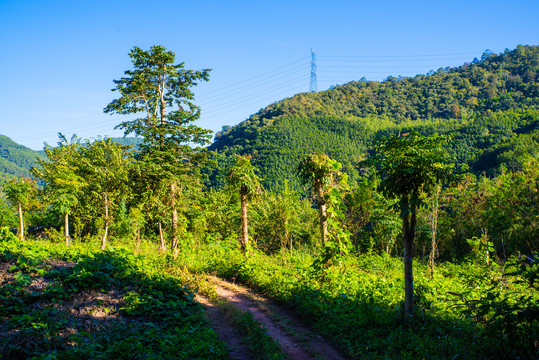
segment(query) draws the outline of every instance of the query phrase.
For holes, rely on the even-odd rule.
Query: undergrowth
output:
[[[256,251],[247,256],[242,254],[234,243],[223,241],[184,253],[181,262],[193,272],[210,273],[254,287],[292,310],[316,331],[332,340],[348,356],[359,359],[509,359],[534,359],[538,357],[538,292],[515,278],[504,274],[504,269],[497,265],[481,266],[468,262],[459,264],[445,263],[438,266],[434,278],[429,278],[427,266],[418,261],[414,262],[415,290],[415,307],[413,323],[410,327],[403,322],[402,307],[404,297],[403,266],[400,259],[387,256],[362,254],[343,258],[341,265],[328,268],[322,276],[313,276],[311,266],[316,256],[302,251],[270,256]]]
[[[15,359],[226,359],[228,351],[218,339],[205,318],[203,308],[193,301],[194,294],[178,276],[168,274],[167,269],[171,267],[171,259],[158,254],[142,256],[123,249],[110,249],[103,252],[81,244],[68,247],[44,241],[23,242],[12,238],[4,238],[0,243],[0,263],[5,271],[0,288],[0,358]]]
[[[0,285],[0,359],[153,359],[164,358],[187,359],[226,359],[227,351],[204,318],[203,309],[193,301],[193,290],[183,284],[190,283],[212,298],[214,290],[204,279],[204,274],[210,273],[252,286],[292,310],[317,332],[334,342],[347,357],[358,359],[538,359],[539,298],[536,281],[538,272],[538,259],[511,259],[505,268],[494,264],[480,266],[471,262],[438,264],[434,278],[429,278],[426,266],[417,260],[414,264],[416,309],[411,327],[402,320],[403,284],[403,266],[400,259],[379,255],[350,255],[342,258],[340,266],[329,267],[314,275],[312,265],[317,253],[301,250],[271,256],[255,251],[245,257],[234,242],[223,241],[183,250],[177,260],[151,249],[139,249],[139,255],[122,248],[100,251],[90,245],[78,244],[69,247],[45,241],[22,242],[6,235],[0,243],[0,272],[3,276]],[[247,315],[237,316],[237,326],[244,329],[244,336],[269,359],[281,357],[272,346],[266,348],[259,325]]]

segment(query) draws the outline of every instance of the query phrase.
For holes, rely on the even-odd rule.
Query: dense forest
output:
[[[317,93],[305,93],[271,104],[235,127],[224,127],[209,147],[210,132],[193,124],[202,111],[195,105],[192,87],[209,79],[210,69],[189,70],[161,45],[146,51],[136,47],[129,54],[134,66],[115,82],[117,98],[105,107],[105,113],[127,115],[118,127],[138,139],[135,147],[105,138],[92,141],[61,136],[56,146],[45,145],[45,156],[36,160],[29,173],[21,173],[2,187],[4,199],[0,221],[0,273],[7,279],[0,283],[0,358],[226,358],[227,348],[218,340],[194,301],[193,286],[209,297],[207,273],[255,288],[302,319],[313,331],[334,344],[345,357],[357,359],[496,359],[534,359],[538,356],[539,186],[538,156],[539,46],[524,46],[499,54],[486,52],[479,61],[410,78],[389,78],[380,83],[360,80]],[[68,307],[98,293],[101,304],[107,303],[102,294],[119,296],[118,305],[91,306],[115,318],[106,325],[87,325],[82,321],[68,320]],[[275,359],[285,356],[272,346],[261,344],[260,326],[241,316],[234,326],[242,326],[258,358]]]

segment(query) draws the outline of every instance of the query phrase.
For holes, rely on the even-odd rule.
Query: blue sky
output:
[[[58,131],[69,137],[75,133],[80,137],[121,136],[121,132],[112,129],[126,118],[103,114],[103,108],[115,97],[113,80],[121,78],[131,65],[128,53],[135,45],[147,50],[152,45],[162,45],[176,53],[177,61],[192,69],[211,68],[210,82],[195,87],[196,101],[202,109],[202,116],[197,125],[217,132],[224,125],[235,125],[266,105],[309,89],[310,63],[310,47],[317,53],[318,90],[364,77],[370,80],[382,80],[388,76],[411,76],[448,66],[457,66],[481,56],[487,48],[497,53],[520,44],[539,45],[539,0],[397,1],[231,1],[64,1],[0,0],[0,133],[30,148],[43,149],[43,143],[56,144]]]

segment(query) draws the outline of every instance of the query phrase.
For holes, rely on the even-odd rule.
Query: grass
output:
[[[243,342],[248,345],[251,353],[256,360],[281,360],[287,358],[276,341],[271,338],[267,331],[253,316],[250,312],[244,312],[229,303],[223,303],[219,305],[227,318],[239,332],[241,334]]]

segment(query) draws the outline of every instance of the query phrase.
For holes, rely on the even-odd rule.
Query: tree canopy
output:
[[[180,145],[195,144],[207,144],[209,137],[210,131],[199,128],[191,123],[200,117],[200,108],[193,103],[194,95],[191,88],[197,85],[199,81],[208,81],[210,69],[205,69],[198,71],[184,69],[184,63],[175,64],[175,54],[171,51],[167,51],[163,46],[155,45],[147,52],[135,46],[129,53],[134,69],[125,71],[126,77],[114,81],[117,87],[112,90],[119,92],[121,96],[110,103],[104,109],[105,113],[128,115],[143,113],[144,117],[122,122],[117,128],[124,130],[126,135],[132,133],[143,138],[145,145],[161,148],[175,147]]]

